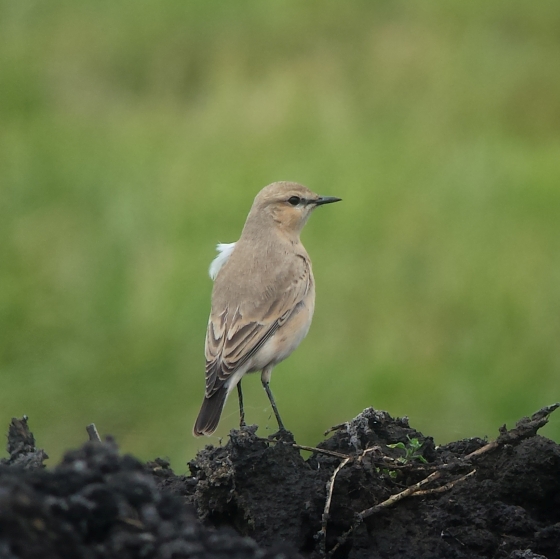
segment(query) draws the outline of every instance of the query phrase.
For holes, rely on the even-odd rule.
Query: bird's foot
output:
[[[277,432],[273,434],[268,436],[268,439],[278,441],[280,442],[295,443],[295,439],[293,433],[282,427]]]
[[[237,429],[231,429],[229,436],[232,441],[236,441],[251,439],[258,439],[256,432],[259,426],[255,425],[246,425],[246,424]]]

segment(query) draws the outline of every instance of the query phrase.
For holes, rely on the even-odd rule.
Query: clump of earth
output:
[[[189,464],[191,475],[175,475],[166,459],[143,463],[129,455],[121,455],[114,440],[86,442],[80,449],[68,451],[60,464],[51,469],[44,468],[45,452],[37,447],[26,417],[12,420],[8,436],[9,458],[0,462],[0,559],[78,559],[285,558],[482,559],[560,559],[560,445],[536,433],[558,406],[554,404],[520,420],[512,430],[502,427],[496,440],[467,439],[436,447],[432,438],[412,428],[406,418],[392,418],[388,413],[369,408],[349,422],[334,427],[314,449],[298,446],[289,432],[278,433],[273,439],[258,437],[256,425],[231,431],[228,443],[221,447],[206,446]]]

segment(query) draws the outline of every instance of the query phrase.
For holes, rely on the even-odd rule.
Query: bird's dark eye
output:
[[[291,196],[288,200],[289,203],[293,206],[297,206],[301,201],[300,197],[296,196]]]

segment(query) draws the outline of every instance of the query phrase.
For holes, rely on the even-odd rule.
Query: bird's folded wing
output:
[[[222,387],[229,377],[245,364],[292,315],[305,298],[311,287],[312,278],[309,263],[302,258],[296,274],[289,274],[288,279],[275,286],[275,297],[264,290],[250,301],[232,301],[225,309],[212,309],[207,331],[205,348],[206,360],[206,397],[209,397]],[[254,301],[262,301],[256,305]]]

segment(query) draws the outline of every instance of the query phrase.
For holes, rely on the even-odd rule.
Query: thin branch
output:
[[[341,535],[336,545],[329,551],[329,556],[331,556],[346,542],[348,538],[364,519],[385,508],[405,498],[419,490],[422,487],[428,483],[437,479],[441,476],[441,472],[437,471],[431,474],[423,480],[399,493],[393,495],[384,501],[359,513],[357,513],[355,522],[348,530]]]
[[[444,485],[431,489],[423,490],[414,492],[411,496],[423,496],[438,493],[442,493],[449,490],[459,483],[463,481],[476,473],[476,470],[472,470],[472,471]]]
[[[560,403],[555,403],[536,412],[529,418],[524,418],[516,423],[516,427],[508,431],[505,425],[499,429],[500,434],[497,439],[472,452],[451,466],[467,465],[472,460],[503,445],[517,443],[536,434],[538,430],[547,423],[551,413],[560,407]],[[461,478],[435,489],[419,491],[423,486],[441,477],[451,465],[442,465],[440,468],[416,484],[409,487],[400,493],[393,495],[383,502],[357,514],[355,522],[347,531],[342,534],[337,543],[329,553],[331,557],[347,540],[351,534],[363,520],[409,496],[442,492],[451,488],[457,483],[474,474],[476,470],[472,471]]]
[[[310,451],[315,453],[319,453],[343,459],[352,458],[345,454],[334,451],[312,447],[303,445],[295,444],[295,443],[291,445],[295,448],[302,450]]]
[[[327,497],[325,501],[325,506],[321,520],[321,528],[317,534],[316,538],[320,543],[323,557],[326,557],[327,553],[327,527],[334,489],[334,483],[338,474],[347,463],[357,459],[358,463],[362,461],[365,455],[380,449],[379,445],[370,447],[360,452],[359,456],[346,456],[337,452],[327,451],[326,454],[338,456],[339,458],[343,458],[342,462],[336,467],[331,477],[327,483]],[[323,451],[320,449],[314,449],[311,447],[304,447],[304,450],[315,450],[321,452]],[[299,447],[299,445],[295,445],[294,446]]]
[[[328,435],[330,433],[338,430],[348,425],[347,424],[346,422],[344,423],[338,424],[334,426],[331,427],[325,431],[324,432],[324,436]]]
[[[361,452],[357,459],[359,463],[360,462],[361,463],[366,454],[370,453],[374,451],[378,451],[382,449],[377,445],[376,446],[370,447]]]
[[[358,514],[358,518],[361,520],[365,519],[379,511],[392,505],[418,491],[425,485],[439,478],[442,474],[439,470],[431,474],[419,482],[398,493],[393,495],[381,503],[363,511]]]
[[[340,471],[348,462],[352,460],[352,457],[347,457],[337,466],[327,484],[327,496],[322,517],[321,529],[316,538],[321,541],[323,556],[326,556],[326,533],[328,520],[334,487],[336,477]]]

